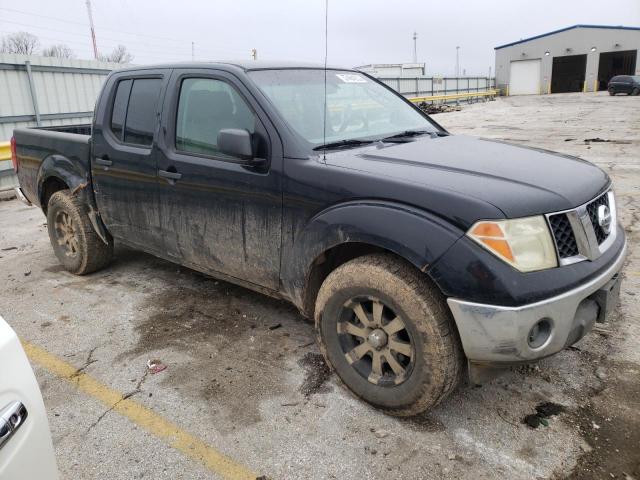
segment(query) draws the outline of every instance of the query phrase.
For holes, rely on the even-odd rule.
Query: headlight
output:
[[[557,260],[553,241],[544,216],[536,216],[517,219],[494,221],[480,221],[472,226],[467,235],[492,253],[522,272],[527,272],[557,267]]]

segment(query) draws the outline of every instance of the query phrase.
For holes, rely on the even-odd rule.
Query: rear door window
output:
[[[244,100],[231,85],[223,81],[209,78],[187,78],[182,81],[178,105],[176,124],[176,137],[175,142],[176,150],[184,152],[225,157],[226,155],[220,153],[217,146],[217,136],[220,130],[230,128],[247,130],[251,135],[255,132],[256,117]]]
[[[129,100],[129,95],[131,90],[132,80],[128,79],[119,82],[117,88],[112,111],[111,122],[111,129],[114,135],[120,140],[122,140],[122,136],[124,129],[127,107]]]
[[[124,131],[124,142],[138,145],[149,146],[152,144],[155,127],[157,123],[157,103],[162,84],[162,79],[156,78],[151,79],[134,79],[129,98]]]

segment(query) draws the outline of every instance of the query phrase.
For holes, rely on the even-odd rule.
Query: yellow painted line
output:
[[[41,348],[23,340],[22,345],[30,360],[50,373],[71,383],[82,392],[99,401],[157,437],[186,456],[203,464],[210,470],[226,479],[233,480],[255,480],[257,475],[220,452],[209,446],[201,440],[186,432],[176,425],[130,398],[124,398],[122,393],[102,384],[97,380],[86,374]]]
[[[11,158],[10,142],[0,142],[0,161],[6,160],[10,160]]]
[[[640,276],[640,271],[626,271],[625,274],[635,276]]]
[[[414,103],[428,102],[429,101],[440,100],[461,99],[475,97],[489,96],[493,96],[497,95],[497,90],[488,90],[490,91],[473,92],[445,95],[438,95],[408,98],[408,100]]]

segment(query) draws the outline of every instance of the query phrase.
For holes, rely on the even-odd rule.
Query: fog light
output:
[[[534,325],[531,329],[528,335],[528,343],[531,348],[538,348],[545,344],[549,338],[551,334],[552,325],[550,319],[543,318]]]

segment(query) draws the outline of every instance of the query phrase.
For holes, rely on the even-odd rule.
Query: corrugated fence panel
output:
[[[26,72],[4,70],[0,70],[0,117],[19,115],[26,113],[33,113]]]
[[[9,140],[15,127],[36,126],[34,109],[25,62],[29,61],[31,65],[33,84],[37,99],[38,109],[41,116],[59,116],[60,118],[42,118],[41,126],[66,125],[77,123],[87,123],[91,121],[91,115],[72,115],[93,111],[97,97],[108,73],[122,65],[112,63],[83,60],[8,54],[0,54],[0,141]]]
[[[468,93],[482,92],[492,89],[495,80],[484,77],[429,77],[425,76],[413,77],[404,76],[406,77],[378,77],[380,81],[407,97],[422,97]],[[460,100],[450,100],[457,102]]]

